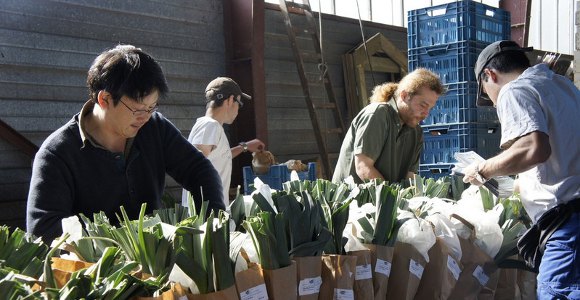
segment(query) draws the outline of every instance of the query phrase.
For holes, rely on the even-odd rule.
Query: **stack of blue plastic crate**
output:
[[[424,133],[424,150],[421,158],[419,172],[422,176],[435,178],[449,174],[455,162],[453,156],[455,152],[475,151],[485,158],[495,155],[499,151],[500,131],[495,109],[490,107],[479,108],[475,105],[478,86],[474,72],[474,67],[479,53],[488,45],[493,42],[510,38],[510,15],[507,11],[469,0],[464,0],[441,5],[409,11],[408,18],[408,63],[410,71],[420,67],[430,69],[439,75],[449,91],[438,100],[437,105],[432,109],[428,118],[424,120],[422,126]]]

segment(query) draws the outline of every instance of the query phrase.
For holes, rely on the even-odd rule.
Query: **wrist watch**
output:
[[[486,182],[488,180],[480,173],[479,168],[479,164],[477,164],[475,168],[475,176],[474,176],[476,180],[482,183],[482,184]]]
[[[239,144],[243,149],[242,153],[243,152],[247,152],[248,150],[248,148],[247,143],[243,142],[240,142]]]

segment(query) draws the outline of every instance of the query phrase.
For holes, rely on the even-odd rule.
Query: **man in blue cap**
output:
[[[519,175],[518,183],[522,202],[534,225],[517,244],[521,254],[532,267],[539,268],[537,294],[539,299],[580,299],[580,159],[580,131],[577,124],[580,113],[580,92],[567,77],[555,74],[545,63],[531,66],[525,53],[532,48],[523,48],[513,41],[498,41],[486,47],[479,56],[474,70],[479,84],[478,105],[492,105],[496,107],[502,130],[500,146],[504,151],[499,155],[468,167],[465,171],[464,181],[480,186],[490,178],[502,175]]]

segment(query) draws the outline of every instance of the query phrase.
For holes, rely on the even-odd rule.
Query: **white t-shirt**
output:
[[[210,145],[215,146],[207,158],[209,159],[221,178],[223,190],[223,198],[226,209],[228,209],[229,203],[229,189],[231,180],[232,166],[232,155],[230,145],[222,125],[217,121],[210,117],[205,116],[197,119],[192,129],[188,138],[189,142],[195,145]],[[182,204],[187,208],[187,191],[184,190],[182,197]]]
[[[501,90],[498,96],[497,110],[502,130],[501,143],[502,147],[517,138],[535,131],[539,131],[548,134],[551,147],[551,155],[548,160],[529,170],[519,174],[519,183],[522,202],[527,212],[535,223],[544,212],[558,204],[565,203],[580,196],[580,92],[568,78],[552,73],[544,63],[527,69],[516,79],[505,85]]]

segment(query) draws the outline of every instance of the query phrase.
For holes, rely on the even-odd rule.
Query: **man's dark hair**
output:
[[[491,59],[485,68],[494,69],[502,73],[508,73],[514,71],[523,71],[531,66],[528,58],[524,52],[520,51],[507,51],[509,52],[502,53]],[[486,74],[482,72],[482,79],[487,80]]]
[[[91,100],[96,103],[99,91],[104,90],[111,94],[113,98],[114,105],[117,105],[122,96],[126,96],[131,98],[138,102],[155,90],[159,92],[159,98],[165,98],[169,90],[163,72],[157,61],[140,49],[130,45],[119,45],[114,48],[107,50],[100,54],[93,62],[88,72],[87,83],[89,90]]]

